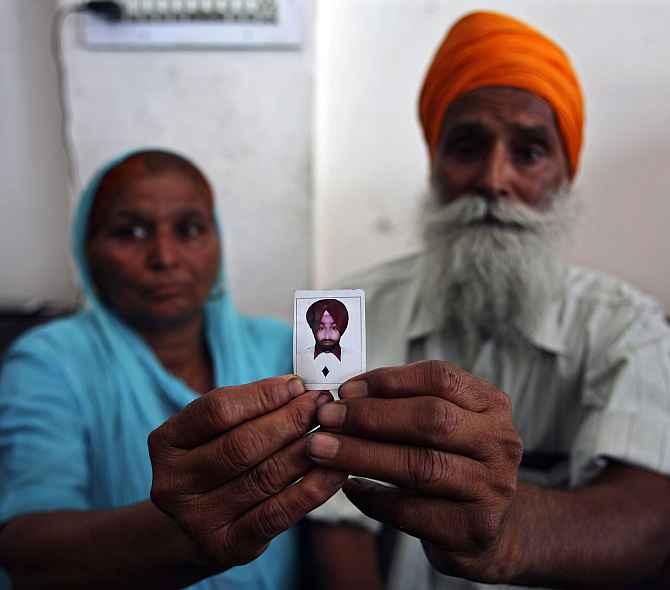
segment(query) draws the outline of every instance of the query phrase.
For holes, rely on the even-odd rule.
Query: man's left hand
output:
[[[447,362],[426,361],[405,366],[378,369],[359,376],[345,383],[340,390],[341,400],[321,407],[317,417],[326,433],[313,434],[309,447],[310,456],[323,466],[391,483],[394,487],[353,479],[345,483],[344,492],[364,513],[422,540],[428,557],[434,566],[444,573],[493,582],[506,579],[514,545],[506,540],[507,516],[516,491],[518,465],[522,454],[521,441],[512,424],[511,402],[505,394],[492,385]]]

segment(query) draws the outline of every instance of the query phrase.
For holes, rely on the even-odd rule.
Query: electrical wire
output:
[[[70,197],[78,191],[81,185],[74,144],[70,128],[71,116],[70,105],[67,93],[66,68],[62,39],[63,28],[67,17],[81,10],[81,4],[69,5],[60,5],[57,9],[52,22],[51,37],[51,43],[52,53],[57,72],[57,82],[60,104],[61,120],[60,125],[61,139],[67,160]]]
[[[51,45],[53,58],[56,66],[58,91],[60,103],[61,121],[61,138],[67,162],[68,170],[70,197],[78,193],[81,187],[81,180],[77,164],[77,158],[74,141],[71,130],[71,113],[67,90],[66,67],[62,41],[65,22],[68,16],[77,13],[88,12],[93,13],[109,21],[118,21],[122,19],[124,12],[123,7],[119,2],[111,1],[98,1],[94,0],[72,4],[60,4],[56,11],[52,22],[51,37]]]
[[[117,21],[121,19],[123,15],[122,7],[116,2],[81,2],[76,4],[60,4],[54,15],[51,28],[51,44],[52,56],[56,65],[58,93],[59,97],[61,118],[60,125],[60,133],[68,170],[68,185],[69,192],[67,204],[70,208],[74,198],[81,188],[81,179],[77,163],[77,156],[71,129],[71,113],[67,90],[66,67],[62,38],[65,22],[70,15],[82,12],[94,12],[108,20]],[[75,302],[75,309],[84,305],[83,293],[80,289],[76,289]]]

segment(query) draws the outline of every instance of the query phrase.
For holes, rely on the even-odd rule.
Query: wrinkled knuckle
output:
[[[284,468],[280,460],[273,456],[267,459],[254,470],[250,472],[251,484],[255,492],[259,492],[263,497],[269,497],[275,494],[279,491],[279,487],[278,482],[280,482]]]
[[[255,454],[254,451],[259,446],[255,436],[250,432],[244,433],[234,433],[227,437],[224,444],[220,445],[218,462],[233,473],[241,473],[247,471],[252,465],[251,457]]]
[[[426,382],[430,380],[430,361],[423,361],[421,362],[413,363],[408,366],[409,371],[404,371],[400,373],[401,377],[399,388],[408,388],[413,389],[416,385],[421,386],[426,384]]]
[[[432,488],[436,486],[446,478],[448,474],[448,462],[446,457],[443,453],[427,448],[406,449],[407,470],[412,484],[419,489],[426,488]]]
[[[199,538],[207,538],[214,529],[214,524],[203,504],[202,500],[198,495],[187,499],[184,498],[174,504],[173,511],[174,516],[182,525],[186,529]]]
[[[307,405],[303,404],[296,404],[289,415],[294,432],[299,435],[306,433],[312,424],[315,416],[316,405],[314,404]]]
[[[324,486],[323,481],[319,479],[314,479],[304,482],[302,490],[302,497],[299,508],[302,511],[306,511],[323,503],[326,499],[334,490],[328,486]]]
[[[172,515],[180,521],[185,521],[192,512],[193,500],[194,496],[177,491],[174,482],[174,478],[168,476],[156,478],[152,483],[150,493],[150,497],[153,503],[163,511]]]
[[[477,452],[478,457],[482,459],[486,463],[495,463],[496,465],[500,464],[500,451],[499,441],[495,438],[491,432],[485,432],[473,438]]]
[[[520,464],[523,454],[523,443],[521,438],[517,432],[512,428],[510,428],[505,430],[498,443],[506,460],[515,466]]]
[[[496,388],[493,395],[493,405],[501,410],[507,414],[511,415],[513,407],[511,399],[506,393],[501,390]]]
[[[286,395],[287,384],[283,379],[277,378],[272,378],[261,381],[258,385],[259,389],[259,399],[265,411],[269,411],[279,406],[284,402]]]
[[[439,446],[443,445],[457,428],[459,420],[457,415],[453,412],[451,412],[449,406],[442,400],[435,398],[430,398],[421,409],[421,414],[419,418],[419,426],[423,435],[435,446]]]
[[[516,493],[517,487],[517,478],[513,476],[506,476],[502,477],[496,477],[493,481],[491,486],[494,494],[499,497],[507,501],[511,500]]]
[[[199,408],[205,415],[207,423],[224,429],[231,419],[234,424],[238,421],[236,417],[239,412],[237,405],[230,403],[230,399],[225,399],[220,395],[213,395],[201,398],[203,402]]]
[[[428,362],[427,371],[429,375],[430,385],[433,390],[442,390],[447,384],[445,373],[445,367],[442,361],[433,360]]]
[[[263,508],[259,511],[256,519],[254,528],[261,539],[269,541],[281,532],[288,529],[293,524],[291,516],[289,511],[282,501],[277,500],[266,503]]]
[[[434,376],[432,381],[437,390],[442,393],[452,392],[453,393],[459,393],[465,388],[464,374],[449,363],[445,361],[430,361],[434,363],[431,372]]]
[[[493,545],[497,542],[503,522],[503,515],[500,511],[485,510],[477,513],[472,538],[473,543],[478,551],[483,552],[487,551]]]

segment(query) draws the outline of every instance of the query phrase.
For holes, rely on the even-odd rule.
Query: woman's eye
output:
[[[148,233],[144,227],[140,226],[133,226],[131,229],[131,234],[134,239],[143,239],[147,237]]]
[[[120,227],[115,229],[113,232],[114,237],[126,240],[143,240],[148,237],[149,233],[146,227],[142,225],[135,224]]]
[[[197,222],[185,222],[177,226],[177,233],[180,237],[189,239],[197,237],[205,233],[206,229],[205,225],[201,223]]]

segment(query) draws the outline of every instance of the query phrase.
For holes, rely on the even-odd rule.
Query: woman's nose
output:
[[[170,232],[162,231],[158,231],[154,237],[149,260],[152,267],[160,269],[174,266],[178,259],[178,245],[174,236]]]

